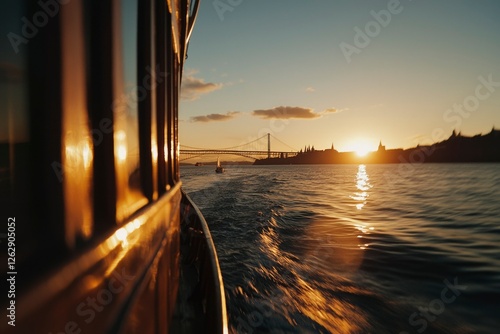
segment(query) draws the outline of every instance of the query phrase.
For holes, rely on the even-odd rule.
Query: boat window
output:
[[[119,28],[122,34],[117,38],[122,44],[115,46],[117,53],[114,60],[119,64],[115,74],[115,100],[113,104],[115,157],[117,194],[117,218],[120,222],[148,202],[142,191],[140,167],[138,103],[149,94],[147,85],[142,84],[144,80],[139,80],[137,74],[138,70],[137,63],[137,41],[138,19],[137,14],[138,0],[121,0],[121,14],[119,18]],[[121,64],[118,60],[121,56]]]
[[[27,57],[29,39],[23,35],[21,17],[25,16],[24,1],[9,0],[2,3],[2,9],[0,13],[0,29],[4,42],[0,43],[0,199],[1,197],[0,210],[6,217],[5,225],[8,217],[16,217],[17,234],[23,229],[29,230],[30,197],[29,146],[30,139],[28,106]],[[7,236],[2,234],[0,238],[4,238]]]
[[[166,127],[168,126],[166,122],[166,112],[168,109],[167,105],[171,98],[167,93],[167,85],[166,81],[170,78],[166,75],[167,71],[166,53],[168,49],[167,46],[167,40],[170,36],[170,30],[167,31],[167,3],[163,0],[155,0],[155,20],[154,24],[155,34],[155,55],[156,61],[155,70],[157,73],[156,101],[157,141],[157,171],[158,175],[157,184],[157,188],[160,195],[166,191],[167,179],[168,174],[166,168],[167,167],[166,158],[168,158],[167,134]]]
[[[84,18],[82,2],[72,2],[60,8],[61,40],[61,90],[62,122],[61,127],[62,163],[64,167],[64,207],[65,233],[66,245],[72,249],[80,243],[88,241],[93,233],[94,228],[92,212],[93,150],[92,132],[90,126],[86,96],[87,78],[85,71],[85,45]],[[80,196],[73,196],[76,192]]]
[[[27,83],[25,77],[27,66],[26,62],[27,48],[21,29],[21,22],[19,18],[23,16],[22,1],[8,1],[6,10],[0,11],[0,23],[1,31],[6,33],[9,43],[0,43],[0,185],[2,193],[9,194],[15,190],[22,191],[19,187],[23,185],[22,169],[27,157],[24,153],[29,139],[29,132],[28,128],[29,120],[26,103],[27,99]]]

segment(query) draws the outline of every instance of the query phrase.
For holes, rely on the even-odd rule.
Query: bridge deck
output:
[[[215,150],[199,149],[181,149],[180,154],[186,156],[180,160],[185,160],[196,157],[206,155],[235,155],[242,156],[256,160],[265,157],[265,158],[269,157],[273,158],[278,157],[289,157],[296,156],[299,152],[288,151],[290,152],[276,151],[262,151],[240,150],[221,150],[213,149]]]

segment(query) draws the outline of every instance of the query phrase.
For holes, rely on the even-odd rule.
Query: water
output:
[[[225,284],[231,332],[244,333],[497,333],[500,326],[500,164],[424,164],[420,165],[326,165],[292,166],[230,166],[225,174],[215,175],[214,166],[182,167],[181,171],[184,187],[201,209],[211,229],[218,253]]]

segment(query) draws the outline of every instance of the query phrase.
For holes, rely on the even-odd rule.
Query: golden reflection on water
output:
[[[324,277],[321,281],[321,286],[317,286],[308,280],[307,274],[303,279],[299,276],[293,290],[285,292],[299,312],[305,315],[332,333],[352,333],[359,332],[368,326],[366,313],[346,298],[340,296],[368,294],[367,292],[352,284],[348,277],[358,271],[364,257],[364,249],[359,247],[358,228],[337,219],[326,219],[315,221],[309,225],[305,239],[310,244],[303,260],[306,266],[305,270],[312,276],[320,275]],[[323,291],[329,291],[328,295]]]
[[[349,197],[357,202],[355,205],[358,210],[360,210],[364,207],[367,202],[369,195],[368,191],[372,188],[372,186],[369,181],[369,177],[367,173],[365,165],[361,164],[358,168],[358,171],[356,177],[356,186],[357,190],[354,194]]]
[[[365,225],[364,225],[361,224],[353,226],[362,234],[358,234],[356,238],[361,239],[365,237],[365,235],[369,234],[371,233],[369,232],[374,230],[374,227],[368,227]],[[365,249],[369,246],[369,243],[363,243],[362,240],[359,241],[362,242],[357,245],[360,249],[364,250]]]
[[[366,204],[368,200],[369,195],[369,191],[373,186],[369,183],[370,179],[366,170],[366,166],[361,163],[358,167],[358,171],[356,175],[356,185],[357,191],[349,197],[354,200],[358,202],[355,205],[357,210],[361,210]],[[358,246],[361,250],[365,250],[369,245],[369,243],[364,243],[362,239],[364,238],[366,234],[370,234],[370,231],[374,231],[374,227],[368,227],[362,224],[355,224],[354,227],[360,232],[357,236],[358,240]]]
[[[275,229],[279,226],[274,217],[270,219],[268,227],[262,230],[260,238],[262,252],[268,255],[273,265],[260,265],[259,270],[263,276],[277,283],[280,293],[274,299],[277,306],[281,307],[283,314],[291,325],[297,326],[296,317],[297,312],[306,316],[332,333],[360,333],[370,327],[368,314],[350,296],[368,296],[372,293],[353,283],[350,279],[355,276],[363,262],[366,249],[370,246],[367,237],[375,229],[362,221],[339,217],[327,216],[308,222],[297,248],[304,252],[297,254],[291,254],[282,249],[279,233]],[[365,165],[359,165],[355,181],[356,191],[350,197],[355,203],[356,211],[363,209],[367,202],[372,187]],[[286,274],[282,273],[282,268],[287,268]]]
[[[358,333],[369,326],[365,312],[357,306],[343,298],[335,297],[331,295],[326,295],[303,279],[298,279],[296,283],[295,289],[284,291],[289,300],[298,311],[322,326],[331,333]],[[328,287],[335,295],[361,295],[368,293],[360,289],[349,284],[342,284],[342,281],[336,281],[331,283]],[[287,320],[294,325],[294,319],[292,315],[285,313]]]
[[[262,251],[270,257],[274,265],[270,266],[260,265],[259,270],[263,276],[277,283],[280,291],[279,296],[271,297],[278,307],[282,308],[283,315],[292,326],[299,326],[295,320],[297,312],[304,315],[322,326],[331,333],[355,333],[360,332],[369,327],[367,313],[345,296],[369,295],[371,293],[353,284],[349,278],[351,274],[355,274],[361,265],[364,257],[364,246],[360,247],[358,235],[369,233],[370,229],[363,225],[353,226],[351,222],[330,218],[325,218],[311,222],[300,239],[302,244],[298,247],[305,250],[303,254],[290,254],[281,248],[279,235],[276,231],[276,221],[271,219],[270,226],[262,231],[260,237]],[[282,272],[281,268],[288,268],[286,275]]]

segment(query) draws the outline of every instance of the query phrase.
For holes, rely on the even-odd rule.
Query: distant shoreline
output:
[[[221,161],[222,164],[225,165],[231,166],[232,165],[252,165],[255,163],[251,161]],[[217,162],[215,161],[211,162],[202,162],[200,166],[195,166],[196,162],[190,163],[180,163],[181,166],[194,166],[198,167],[209,166],[216,166]]]
[[[311,164],[356,164],[363,163],[367,164],[432,163],[493,163],[500,162],[500,130],[491,129],[493,130],[485,135],[478,135],[471,137],[466,137],[454,132],[449,138],[441,142],[430,145],[416,147],[408,149],[392,149],[386,150],[384,146],[380,145],[378,151],[370,152],[365,156],[359,156],[354,152],[339,152],[333,149],[329,149],[320,151],[314,150],[300,153],[294,157],[272,158],[260,159],[255,161],[253,165],[288,165]]]

